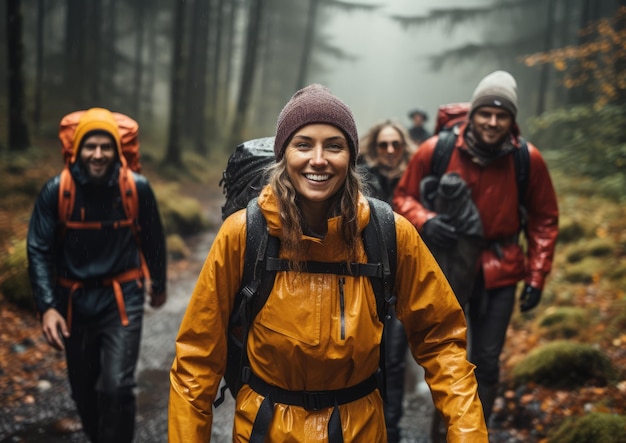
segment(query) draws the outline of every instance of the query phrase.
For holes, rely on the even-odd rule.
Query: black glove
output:
[[[536,307],[541,299],[542,291],[541,289],[533,287],[527,284],[523,288],[520,298],[520,308],[521,312],[525,312],[530,310]]]
[[[422,229],[424,240],[429,244],[438,247],[444,248],[452,246],[458,237],[455,227],[450,224],[449,225],[450,217],[444,214],[439,214],[430,219],[424,224]]]

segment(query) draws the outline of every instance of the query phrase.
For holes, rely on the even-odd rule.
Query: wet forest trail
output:
[[[30,383],[22,383],[26,388],[10,387],[14,395],[0,397],[10,400],[0,405],[0,443],[60,443],[64,442],[87,443],[85,436],[80,432],[58,432],[59,420],[65,418],[77,418],[64,371],[63,355],[50,349],[41,336],[38,321],[33,317],[25,316],[15,328],[20,333],[14,336],[10,353],[32,353],[32,359],[16,359],[22,366],[16,368],[11,380],[17,384],[30,376]],[[168,302],[160,309],[146,308],[140,355],[137,371],[137,414],[136,443],[167,443],[167,407],[169,387],[169,370],[174,357],[174,339],[201,267],[217,231],[213,229],[187,240],[191,253],[187,260],[169,263]],[[427,443],[433,407],[428,390],[421,376],[421,369],[411,360],[406,382],[405,411],[401,424],[403,438],[401,443]],[[214,411],[212,443],[231,443],[231,431],[234,402],[228,393],[225,403]],[[220,221],[222,198],[220,189],[207,194],[205,185],[204,189],[191,190],[193,196],[199,199],[209,220],[218,226]],[[517,443],[517,439],[505,435],[495,436],[491,441]]]

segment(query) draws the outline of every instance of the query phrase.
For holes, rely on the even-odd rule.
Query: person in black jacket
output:
[[[361,141],[361,163],[364,163],[364,183],[366,188],[372,196],[391,204],[393,192],[403,173],[412,155],[415,151],[415,147],[411,141],[405,128],[400,124],[391,120],[386,120],[373,126]],[[387,395],[387,401],[384,406],[385,419],[389,443],[396,443],[400,441],[400,433],[399,424],[403,411],[402,404],[403,400],[406,363],[405,362],[408,345],[407,338],[402,325],[392,309],[391,317],[387,322],[385,328],[386,339],[385,346],[385,367]]]
[[[92,108],[84,113],[77,126],[72,142],[73,156],[68,168],[76,188],[73,209],[67,223],[59,223],[61,174],[46,183],[37,198],[30,222],[27,240],[29,272],[37,309],[41,316],[43,333],[48,343],[56,349],[65,351],[71,391],[85,432],[92,442],[130,443],[134,436],[136,404],[134,393],[136,367],[139,351],[146,288],[153,307],[160,307],[166,300],[166,254],[165,239],[157,203],[147,178],[125,169],[118,126],[111,112],[101,108]],[[136,186],[139,219],[132,221],[139,229],[118,222],[127,219],[117,178],[123,173],[131,174]],[[142,255],[149,271],[150,287],[144,287],[148,282]]]
[[[412,110],[408,113],[408,117],[411,119],[412,125],[408,130],[410,138],[417,146],[432,135],[424,126],[424,124],[428,119],[427,112],[421,109],[417,108]]]

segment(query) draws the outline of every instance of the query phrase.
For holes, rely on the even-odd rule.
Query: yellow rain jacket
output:
[[[368,277],[346,277],[330,274],[278,272],[269,298],[251,326],[248,342],[248,354],[252,371],[268,383],[285,389],[313,391],[342,389],[360,383],[376,372],[383,326],[377,316],[375,297]],[[422,365],[436,405],[449,425],[448,442],[488,442],[487,432],[477,391],[473,365],[466,360],[466,325],[463,313],[443,274],[412,224],[395,214],[398,251],[396,277],[397,315],[405,327],[413,357]],[[228,320],[242,279],[246,238],[246,217],[243,209],[225,220],[212,246],[198,279],[176,340],[176,356],[171,369],[168,430],[170,443],[211,441],[212,407],[226,364]],[[311,412],[300,407],[276,403],[266,442],[328,442],[328,423],[333,407]],[[387,442],[381,394],[376,390],[358,400],[339,406],[344,442]],[[328,219],[328,231],[324,239],[302,236],[308,246],[308,259],[316,261],[345,262],[349,255],[340,231],[342,216]],[[263,398],[245,384],[237,395],[233,432],[233,442],[247,442],[259,407]],[[280,236],[280,224],[277,199],[267,186],[260,195],[259,204],[266,218],[270,234]],[[363,229],[369,221],[369,204],[362,196],[358,204],[359,228]],[[345,305],[340,307],[339,284],[343,285]],[[366,254],[360,242],[359,261],[366,262]],[[342,335],[342,314],[345,321]]]

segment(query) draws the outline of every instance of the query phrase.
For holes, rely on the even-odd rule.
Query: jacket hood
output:
[[[79,150],[82,142],[86,135],[94,131],[102,131],[111,135],[115,142],[118,154],[118,159],[125,166],[125,159],[121,149],[121,141],[117,124],[112,114],[109,110],[102,108],[91,108],[85,112],[79,121],[72,141],[72,154],[71,163],[75,163],[77,159]]]
[[[279,205],[277,197],[273,192],[270,185],[266,185],[262,190],[259,196],[259,205],[267,221],[269,233],[274,236],[280,237],[282,229],[279,213]],[[359,193],[358,209],[357,214],[358,220],[358,228],[360,233],[363,230],[369,221],[370,215],[370,210],[369,205],[365,197]],[[342,216],[336,216],[328,219],[328,233],[340,231]]]

